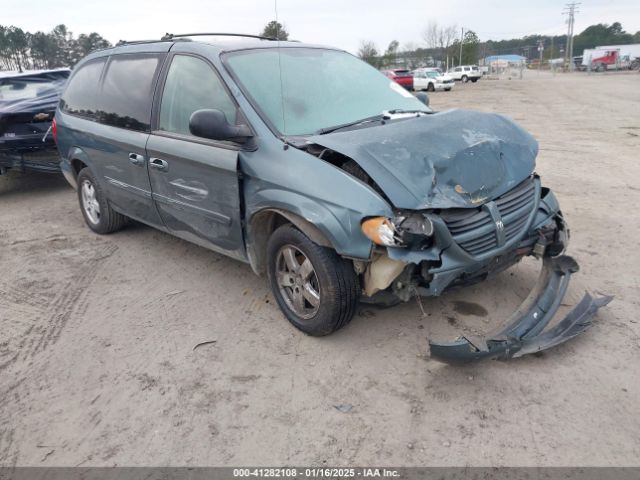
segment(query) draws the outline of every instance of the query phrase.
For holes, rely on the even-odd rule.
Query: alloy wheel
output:
[[[314,268],[311,262],[302,251],[292,245],[284,245],[279,251],[276,258],[276,279],[279,291],[289,309],[302,319],[310,319],[317,313],[320,303],[320,291],[318,279]]]
[[[82,206],[87,217],[92,224],[97,225],[100,221],[100,206],[97,199],[95,186],[89,180],[84,180],[81,187]]]

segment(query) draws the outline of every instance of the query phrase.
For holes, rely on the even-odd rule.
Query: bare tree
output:
[[[458,29],[456,25],[451,25],[446,27],[441,28],[439,32],[439,44],[440,48],[447,49],[451,46],[453,42],[457,37]]]
[[[440,39],[440,30],[436,21],[430,21],[427,26],[422,33],[422,37],[426,44],[427,48],[436,48],[440,47],[439,43]]]
[[[367,62],[371,63],[370,59],[371,60],[378,56],[378,50],[375,43],[370,40],[362,40],[360,43],[360,48],[358,48],[358,57]]]

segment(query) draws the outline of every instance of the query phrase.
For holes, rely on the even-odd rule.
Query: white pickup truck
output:
[[[455,80],[459,80],[466,84],[469,81],[476,83],[482,76],[482,72],[480,72],[478,66],[465,65],[467,66],[460,66],[454,67],[449,69],[447,73],[450,76]]]

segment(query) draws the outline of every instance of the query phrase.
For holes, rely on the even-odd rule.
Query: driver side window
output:
[[[191,135],[189,128],[189,120],[194,111],[204,109],[217,109],[224,113],[229,123],[234,124],[236,120],[236,107],[218,76],[210,65],[201,59],[186,55],[176,55],[173,59],[167,76],[162,96],[160,111],[159,130],[186,135]]]

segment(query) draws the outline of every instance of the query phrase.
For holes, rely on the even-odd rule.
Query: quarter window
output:
[[[102,123],[123,128],[140,131],[148,131],[150,124],[152,95],[156,77],[160,63],[161,58],[158,54],[144,55],[136,55],[124,54],[111,57],[103,82],[101,104],[99,119]]]
[[[97,97],[96,93],[99,89],[99,83],[101,74],[106,61],[106,56],[86,63],[79,68],[71,78],[67,87],[61,99],[60,104],[61,110],[67,113],[85,116],[91,118],[95,118],[98,108]]]
[[[186,135],[191,135],[189,128],[189,121],[192,114],[196,111],[202,109],[216,109],[222,111],[230,123],[236,123],[236,107],[226,90],[223,83],[210,65],[204,61],[196,57],[184,55],[176,55],[173,59],[167,76],[162,96],[159,124],[159,130]]]

